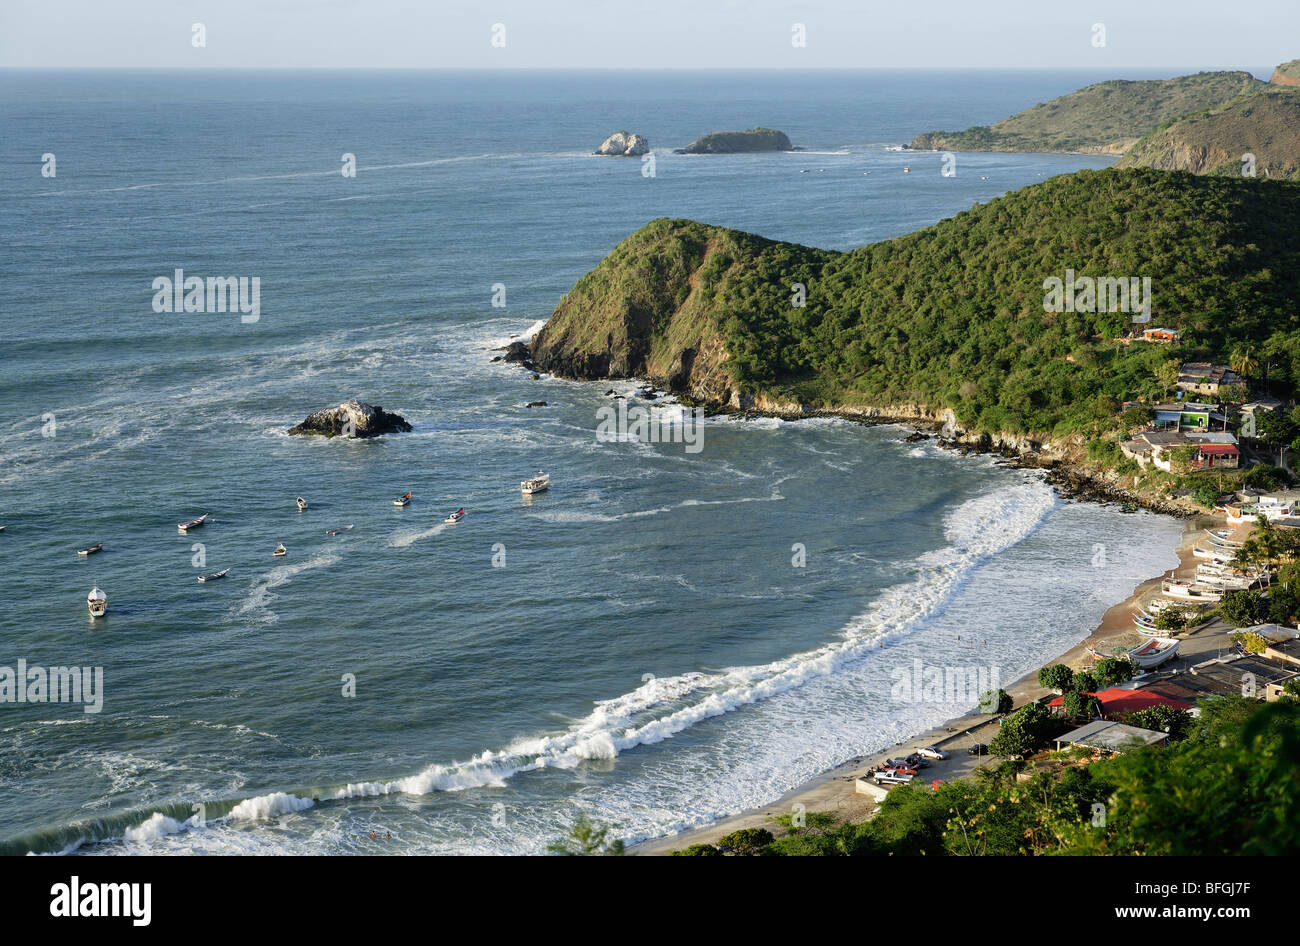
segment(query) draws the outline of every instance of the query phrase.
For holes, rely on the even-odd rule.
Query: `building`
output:
[[[1177,429],[1151,430],[1136,434],[1129,440],[1120,443],[1121,452],[1143,466],[1150,464],[1166,472],[1173,472],[1172,463],[1175,449],[1189,445],[1192,449],[1189,461],[1191,470],[1237,469],[1240,463],[1240,453],[1235,436],[1230,433],[1203,431],[1195,428],[1187,430]]]
[[[1176,343],[1180,341],[1180,334],[1178,330],[1167,328],[1150,328],[1143,330],[1142,336],[1145,341],[1159,343]]]
[[[1229,420],[1228,416],[1220,411],[1216,404],[1187,401],[1158,404],[1151,407],[1154,417],[1152,428],[1163,430],[1190,430],[1211,431],[1216,425],[1220,431],[1226,430]]]
[[[1164,745],[1169,738],[1167,733],[1145,729],[1109,720],[1096,720],[1057,738],[1056,747],[1058,751],[1068,746],[1081,746],[1110,755],[1150,745]]]
[[[1244,380],[1228,366],[1203,362],[1189,362],[1182,365],[1176,386],[1181,390],[1198,394],[1218,396],[1221,390],[1233,386],[1244,386]]]
[[[1263,397],[1242,405],[1240,409],[1239,436],[1245,439],[1253,439],[1257,436],[1256,431],[1257,415],[1264,413],[1276,411],[1283,406],[1279,399],[1270,397]]]
[[[1116,719],[1129,713],[1159,705],[1166,705],[1177,709],[1192,710],[1194,706],[1188,702],[1143,689],[1129,689],[1118,687],[1113,687],[1105,690],[1084,694],[1095,697],[1100,702],[1102,719]],[[1063,710],[1064,695],[1049,701],[1048,708]]]

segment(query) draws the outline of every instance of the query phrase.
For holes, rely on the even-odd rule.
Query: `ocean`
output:
[[[841,421],[709,418],[699,453],[674,443],[598,442],[595,433],[609,388],[631,396],[637,386],[539,378],[493,359],[502,345],[535,331],[567,290],[628,234],[657,216],[686,217],[836,250],[903,234],[1050,175],[1109,165],[1109,157],[962,153],[947,177],[938,154],[890,151],[919,132],[984,123],[1110,75],[1073,72],[636,73],[0,72],[0,197],[7,243],[0,262],[0,667],[102,667],[102,710],[57,702],[0,702],[0,853],[540,853],[581,813],[633,843],[769,802],[812,776],[973,708],[973,692],[921,693],[905,685],[917,663],[1004,686],[1081,639],[1137,582],[1175,564],[1176,520],[1061,501],[1038,474],[904,440],[905,429]],[[366,442],[286,436],[308,413],[355,397],[404,415],[415,430]],[[258,279],[258,311],[155,311],[155,279],[184,275]],[[670,153],[703,133],[757,125],[785,130],[803,153],[698,157]],[[625,128],[649,137],[656,164],[590,155],[609,133]],[[550,492],[523,498],[518,483],[541,469],[554,478]],[[109,595],[108,617],[90,620],[84,599],[94,585]],[[175,524],[206,512],[211,523],[185,536]],[[227,568],[227,579],[199,585],[196,576]]]

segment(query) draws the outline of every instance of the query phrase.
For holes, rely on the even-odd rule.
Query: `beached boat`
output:
[[[230,569],[227,568],[220,571],[210,574],[197,577],[197,582],[206,582],[220,579],[226,576]]]
[[[282,543],[278,543],[273,553],[273,557],[281,557],[287,555],[287,548]]]
[[[1200,560],[1223,564],[1230,562],[1236,553],[1236,549],[1211,545],[1209,546],[1198,545],[1193,548],[1193,556]]]
[[[326,530],[326,536],[336,536],[344,532],[350,531],[354,526],[351,525],[336,529]]]
[[[86,548],[80,549],[77,554],[80,556],[88,556],[98,552],[103,548],[103,543],[100,542]]]
[[[1141,611],[1137,611],[1133,617],[1133,621],[1136,627],[1146,630],[1156,630],[1156,619],[1150,615]]]
[[[550,475],[540,471],[535,477],[521,481],[521,492],[525,495],[530,495],[543,492],[549,489],[550,481]]]
[[[407,492],[407,493],[393,501],[394,506],[403,507],[410,503],[412,496],[412,492]]]
[[[205,514],[201,516],[183,523],[177,524],[178,531],[183,534],[192,529],[203,527],[210,514]]]
[[[307,509],[308,505],[307,501],[302,497],[297,497],[296,502],[297,507],[299,511],[303,511]]]
[[[464,508],[461,508],[447,517],[444,521],[449,524],[453,524],[460,521],[464,517],[465,513]]]
[[[1202,584],[1179,579],[1165,579],[1162,583],[1161,592],[1167,597],[1180,601],[1203,601],[1212,602],[1220,600],[1222,593]]]
[[[1139,668],[1145,670],[1152,669],[1161,665],[1176,655],[1179,647],[1178,639],[1159,637],[1152,637],[1126,654],[1129,660]]]
[[[90,615],[94,618],[102,617],[106,614],[107,606],[107,595],[102,591],[96,587],[88,594],[87,603]]]

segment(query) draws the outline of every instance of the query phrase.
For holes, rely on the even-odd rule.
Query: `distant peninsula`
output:
[[[1151,167],[1164,170],[1183,170],[1203,174],[1280,179],[1300,179],[1300,88],[1279,84],[1239,96],[1198,114],[1177,121],[1143,138],[1125,153],[1115,167]]]
[[[755,127],[742,132],[721,132],[704,135],[685,148],[675,149],[674,154],[726,154],[802,150],[793,146],[788,136],[783,132],[769,128]]]
[[[975,126],[962,131],[932,131],[915,136],[910,146],[918,150],[973,151],[1076,152],[1122,155],[1143,137],[1176,120],[1217,106],[1242,94],[1269,86],[1244,71],[1202,72],[1165,80],[1113,80],[1097,83],[1017,113],[990,126]]]

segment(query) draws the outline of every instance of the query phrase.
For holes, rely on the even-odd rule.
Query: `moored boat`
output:
[[[410,503],[412,496],[412,492],[408,492],[393,501],[394,506],[403,507]]]
[[[272,555],[276,557],[281,557],[287,555],[287,549],[282,543],[278,543]]]
[[[220,579],[226,576],[230,569],[227,568],[211,574],[200,576],[197,579],[198,582],[206,582]]]
[[[210,514],[204,514],[201,516],[183,523],[177,524],[178,531],[183,534],[192,529],[203,527]]]
[[[354,527],[351,525],[336,529],[326,530],[326,536],[336,536],[344,532],[350,531]]]
[[[297,507],[299,511],[303,511],[307,509],[308,505],[307,501],[302,497],[297,497],[296,502]]]
[[[521,481],[521,492],[525,495],[530,495],[543,492],[549,489],[550,481],[550,475],[540,471],[535,477]]]
[[[105,593],[96,587],[94,587],[87,597],[87,603],[90,615],[93,618],[103,617],[106,613],[107,607],[107,597]]]
[[[86,548],[80,549],[77,554],[80,556],[88,556],[98,552],[103,548],[103,543],[100,542]]]
[[[444,521],[449,524],[453,524],[460,521],[465,516],[465,509],[461,508],[447,517]]]

